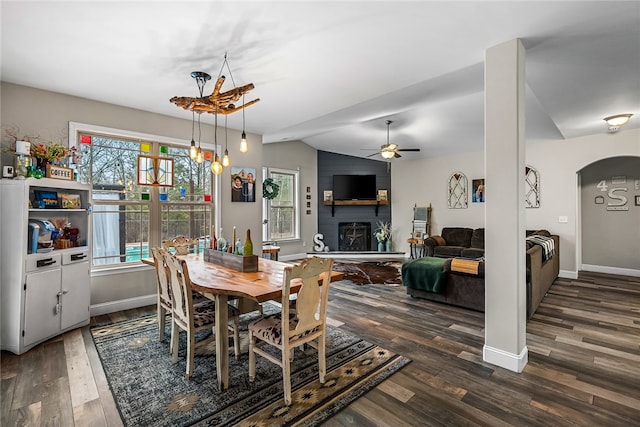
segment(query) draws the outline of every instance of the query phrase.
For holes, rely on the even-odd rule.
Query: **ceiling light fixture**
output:
[[[216,115],[219,113],[226,115],[237,111],[242,110],[243,114],[243,127],[240,150],[243,153],[248,151],[245,128],[245,117],[244,110],[245,108],[258,102],[258,98],[245,103],[245,94],[254,88],[253,82],[248,84],[236,87],[230,67],[227,59],[227,53],[225,52],[223,63],[214,88],[210,96],[203,97],[203,91],[204,85],[211,77],[208,73],[194,71],[190,74],[197,80],[199,91],[199,97],[172,97],[169,101],[182,108],[200,114],[204,112]],[[221,74],[226,64],[234,88],[225,92],[220,91],[225,80],[225,76]],[[242,98],[242,105],[237,106],[233,104]]]
[[[619,114],[610,116],[603,119],[608,124],[609,128],[609,132],[613,133],[619,130],[621,126],[625,125],[630,119],[633,114]]]

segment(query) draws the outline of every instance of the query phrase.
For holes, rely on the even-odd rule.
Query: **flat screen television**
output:
[[[376,181],[376,175],[333,175],[333,200],[376,200],[377,196]]]

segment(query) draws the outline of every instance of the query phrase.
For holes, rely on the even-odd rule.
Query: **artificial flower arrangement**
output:
[[[80,159],[75,146],[70,149],[59,143],[48,142],[50,143],[32,143],[30,147],[30,155],[35,158],[46,162],[55,162],[59,163],[68,157],[73,156],[74,161]]]
[[[378,221],[377,226],[379,227],[375,230],[374,235],[378,242],[385,242],[391,239],[391,223],[388,222]]]

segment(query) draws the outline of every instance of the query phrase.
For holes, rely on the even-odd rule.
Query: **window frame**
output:
[[[275,239],[271,238],[271,200],[263,198],[263,230],[262,237],[263,241],[267,242],[280,241],[278,242],[289,241],[297,241],[301,239],[300,234],[301,223],[300,186],[300,169],[289,169],[270,167],[263,167],[263,179],[272,178],[272,173],[289,174],[294,176],[293,183],[294,187],[293,192],[293,199],[294,237]]]
[[[152,147],[151,155],[159,155],[159,146],[164,144],[189,149],[190,141],[164,136],[120,129],[69,121],[69,147],[81,147],[79,137],[81,133],[96,134],[111,138],[120,138],[128,140],[148,141]],[[189,204],[189,202],[160,202],[158,197],[151,197],[151,200],[145,200],[124,202],[142,206],[146,205],[149,212],[149,247],[161,245],[162,237],[162,225],[163,205],[170,204],[182,205]],[[218,229],[221,220],[220,205],[220,193],[221,183],[220,176],[211,173],[212,177],[209,191],[212,196],[210,221]],[[135,261],[91,266],[92,271],[120,270],[124,268],[138,268],[140,263]],[[214,151],[213,145],[202,144],[202,149]],[[150,188],[152,194],[159,193],[159,188]],[[90,220],[91,228],[89,232],[93,233],[93,219]],[[92,199],[92,203],[101,204],[96,202]]]

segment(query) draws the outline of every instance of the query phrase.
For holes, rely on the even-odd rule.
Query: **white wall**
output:
[[[615,134],[608,134],[603,126],[602,134],[572,139],[526,144],[526,163],[536,168],[540,172],[541,198],[541,208],[526,209],[526,229],[546,229],[560,236],[560,263],[561,275],[571,277],[577,276],[578,219],[579,221],[577,172],[587,165],[601,159],[617,156],[640,156],[640,129],[622,130]],[[452,210],[446,207],[446,182],[451,173],[459,170],[466,174],[471,186],[471,179],[484,177],[482,152],[447,156],[438,158],[396,162],[392,168],[392,215],[395,232],[394,236],[396,243],[405,242],[411,231],[412,208],[414,204],[425,205],[432,204],[433,210],[432,234],[438,234],[444,226],[484,227],[484,213],[483,204],[469,203],[469,209]],[[491,199],[491,184],[487,183],[487,204]],[[558,223],[558,216],[568,216],[568,223]],[[419,185],[407,185],[415,182]]]

